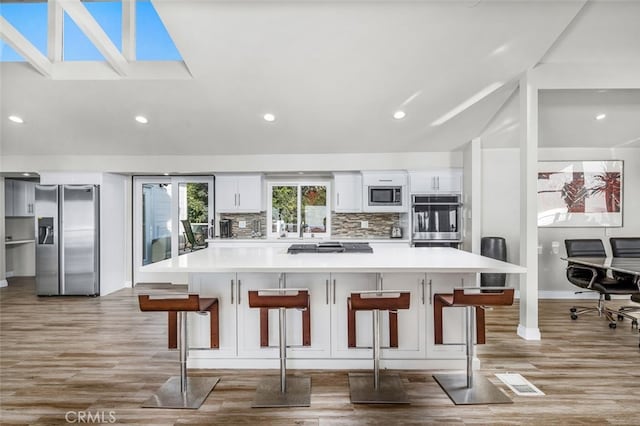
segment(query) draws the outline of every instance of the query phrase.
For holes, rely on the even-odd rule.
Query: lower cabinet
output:
[[[236,301],[236,273],[194,273],[189,275],[189,292],[198,294],[202,297],[214,297],[218,299],[219,307],[219,349],[210,351],[208,357],[219,358],[233,358],[237,356],[237,329],[236,312],[237,308]],[[193,349],[210,349],[209,326],[209,317],[196,313],[188,313],[188,327],[189,347]]]
[[[356,348],[348,348],[347,307],[347,299],[352,292],[364,290],[376,290],[376,274],[354,273],[337,273],[331,275],[331,358],[372,358],[372,313],[364,311],[356,312]]]
[[[451,307],[443,310],[443,340],[444,344],[434,344],[434,326],[433,295],[438,293],[451,294],[454,288],[458,288],[466,286],[475,286],[476,274],[459,274],[435,273],[426,275],[427,298],[426,313],[426,322],[427,326],[426,335],[426,340],[427,358],[439,359],[454,358],[462,358],[465,354],[465,337],[464,308]]]
[[[203,297],[216,297],[219,301],[219,320],[220,348],[207,353],[207,358],[244,358],[271,359],[279,357],[279,318],[277,309],[269,309],[269,347],[260,347],[260,309],[248,307],[248,290],[284,288],[309,288],[311,302],[311,346],[302,346],[302,314],[299,310],[287,309],[287,357],[301,359],[368,359],[372,357],[373,333],[373,317],[370,311],[356,312],[356,348],[348,347],[347,310],[347,299],[352,292],[376,289],[377,275],[372,273],[287,273],[283,278],[280,273],[191,273],[189,281],[189,291],[198,293]],[[385,312],[381,312],[381,359],[456,359],[465,357],[464,308],[445,308],[444,313],[444,345],[434,345],[433,314],[433,295],[437,293],[452,293],[453,288],[475,285],[475,274],[438,273],[434,274],[412,273],[381,274],[382,290],[410,291],[411,295],[410,309],[398,311],[398,348],[389,348],[389,315]],[[191,349],[209,349],[209,317],[195,313],[189,313],[189,344]]]
[[[390,348],[389,334],[389,316],[386,312],[381,314],[382,319],[381,324],[381,343],[383,347],[381,354],[383,359],[424,359],[426,353],[425,348],[426,342],[425,329],[431,322],[425,320],[426,274],[402,273],[404,274],[383,274],[382,279],[382,290],[410,291],[410,309],[398,310],[398,348]]]

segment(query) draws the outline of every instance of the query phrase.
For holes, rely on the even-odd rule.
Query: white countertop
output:
[[[217,247],[213,246],[171,259],[166,260],[142,267],[143,272],[362,272],[382,273],[387,272],[451,272],[474,273],[480,272],[491,273],[526,273],[526,268],[452,248],[415,248],[386,244],[371,244],[375,253],[313,253],[287,254],[287,246]]]
[[[213,239],[206,239],[205,241],[211,244],[223,244],[227,245],[232,244],[268,244],[277,245],[284,244],[288,245],[302,243],[308,244],[319,243],[326,241],[355,242],[368,242],[371,244],[387,244],[391,243],[398,244],[410,244],[410,239],[396,239],[388,238],[384,239],[366,238],[359,239],[353,238],[341,238],[337,237],[329,240],[321,239],[278,239],[254,238],[219,238],[217,237]]]

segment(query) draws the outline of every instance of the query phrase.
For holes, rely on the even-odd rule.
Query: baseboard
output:
[[[6,278],[10,278],[15,276],[15,271],[6,271],[5,276]]]
[[[8,285],[8,281],[5,279],[1,280],[0,281],[0,288],[7,287]]]

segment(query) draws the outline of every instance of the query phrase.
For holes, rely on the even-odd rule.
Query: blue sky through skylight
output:
[[[136,50],[137,60],[155,60],[180,61],[182,58],[152,5],[149,1],[139,0],[137,4],[136,17]],[[47,3],[0,3],[0,14],[8,21],[45,55],[47,54]],[[104,61],[103,57],[97,49],[84,34],[70,17],[65,14],[64,18],[63,47],[63,59],[70,61]],[[122,11],[121,2],[84,2],[84,4],[117,48],[121,50],[122,40]],[[24,59],[8,45],[0,40],[0,61],[24,61]]]

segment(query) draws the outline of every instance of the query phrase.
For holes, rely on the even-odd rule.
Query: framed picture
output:
[[[622,207],[623,161],[615,161],[555,161],[538,163],[537,193],[538,217],[538,227],[622,227]]]

